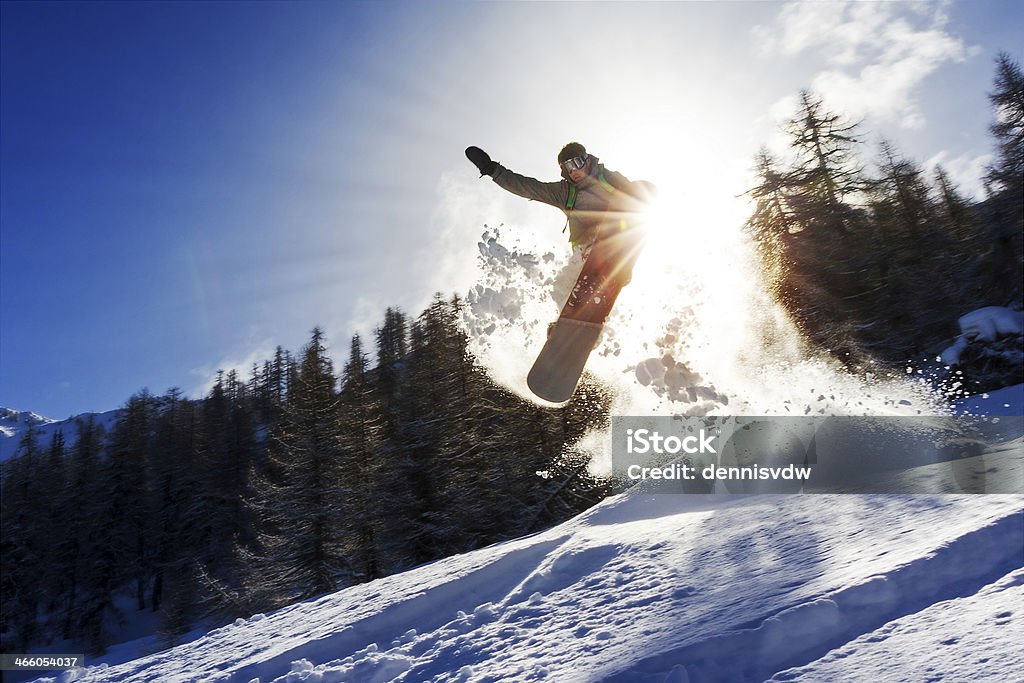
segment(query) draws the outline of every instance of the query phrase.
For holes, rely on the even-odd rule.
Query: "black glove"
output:
[[[482,175],[491,176],[497,169],[498,164],[492,160],[486,152],[479,148],[474,146],[470,146],[464,151],[467,157],[478,169]]]

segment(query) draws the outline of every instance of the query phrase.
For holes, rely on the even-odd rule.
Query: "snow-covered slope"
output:
[[[31,427],[42,428],[54,422],[54,420],[41,416],[29,411],[18,411],[10,408],[0,407],[0,438],[6,439],[19,437]]]
[[[1024,637],[1024,495],[937,496],[837,495],[767,496],[694,496],[633,493],[616,497],[550,531],[448,559],[220,628],[174,649],[115,666],[90,668],[67,678],[80,681],[443,681],[552,680],[556,681],[1007,680],[1024,670],[1019,644]]]
[[[59,421],[37,415],[31,412],[0,407],[0,463],[15,455],[29,426],[35,427],[37,444],[44,450],[49,446],[54,434],[59,431],[63,432],[66,445],[71,446],[77,441],[78,429],[76,422],[78,418],[84,419],[90,416],[107,430],[112,428],[120,411],[114,410],[101,413],[87,413]]]

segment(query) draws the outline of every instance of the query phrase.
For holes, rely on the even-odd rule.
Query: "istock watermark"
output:
[[[702,453],[716,453],[712,443],[716,438],[715,434],[709,437],[704,429],[699,429],[699,435],[689,435],[681,437],[675,435],[663,436],[658,432],[647,429],[627,429],[627,451],[632,454],[646,454],[650,453],[667,454],[685,453],[689,454]]]
[[[691,418],[664,416],[616,417],[612,419],[613,473],[625,487],[637,485],[644,491],[666,493],[1024,493],[1024,417],[729,417]]]

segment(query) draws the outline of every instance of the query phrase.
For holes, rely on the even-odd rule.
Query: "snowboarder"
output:
[[[514,172],[494,161],[479,147],[468,147],[464,153],[483,175],[488,175],[502,188],[517,195],[557,207],[566,214],[570,243],[582,253],[585,262],[558,320],[549,330],[549,336],[527,379],[530,389],[541,398],[558,403],[568,400],[574,391],[590,353],[600,337],[605,322],[623,286],[629,283],[635,263],[643,244],[643,234],[637,215],[654,196],[655,186],[645,181],[631,181],[623,175],[607,169],[578,142],[569,142],[558,155],[562,181],[543,182]]]
[[[612,285],[619,289],[630,281],[633,267],[643,242],[638,216],[656,193],[654,184],[644,181],[631,181],[621,174],[606,168],[578,142],[570,142],[563,147],[557,158],[562,181],[545,182],[516,173],[495,161],[482,149],[472,146],[465,150],[466,155],[483,175],[490,176],[497,185],[518,196],[552,205],[566,213],[570,245],[580,250],[587,265],[583,270],[601,281],[591,284],[601,287]],[[568,305],[570,311],[585,302],[581,297],[571,296]],[[603,324],[605,318],[598,320],[582,311],[584,319]],[[598,244],[602,244],[602,249],[593,249]],[[581,289],[578,285],[573,294]]]

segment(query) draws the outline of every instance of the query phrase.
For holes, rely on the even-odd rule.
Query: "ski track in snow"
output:
[[[936,681],[946,672],[970,671],[995,679],[1024,665],[1019,649],[1024,575],[1024,499],[1020,496],[815,496],[682,496],[633,493],[614,497],[571,521],[545,532],[459,556],[226,626],[174,649],[117,666],[96,667],[62,677],[67,681],[259,681],[265,683],[368,681],[633,681],[918,680],[926,659]],[[974,633],[958,620],[964,617],[987,628]],[[895,650],[909,642],[909,656]]]
[[[835,650],[813,664],[779,673],[771,681],[817,681],[840,680],[840,673],[854,674],[854,680],[882,680],[896,670],[895,661],[901,669],[923,681],[1005,681],[1021,670],[1020,645],[1024,640],[1024,571],[1018,569],[973,595],[937,603],[917,613],[898,619]],[[856,666],[849,666],[848,659],[852,659]]]

